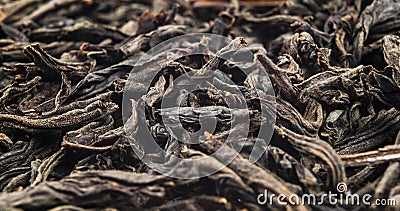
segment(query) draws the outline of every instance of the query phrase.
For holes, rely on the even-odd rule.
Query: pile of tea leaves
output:
[[[0,210],[259,210],[396,210],[400,204],[400,2],[396,0],[242,0],[170,0],[114,0],[0,0]],[[268,79],[257,71],[245,76],[236,65],[209,55],[184,56],[157,70],[157,76],[150,85],[141,82],[151,75],[145,67],[131,73],[140,58],[157,45],[172,38],[193,33],[216,34],[233,40],[223,49],[237,55],[244,47],[252,53],[254,64],[260,64]],[[143,128],[150,130],[156,143],[164,150],[181,158],[193,159],[210,158],[196,166],[178,167],[172,170],[188,176],[205,169],[218,169],[233,149],[221,147],[229,134],[243,149],[227,166],[204,178],[180,179],[161,174],[149,167],[135,151],[136,144],[148,141],[134,135]],[[186,73],[206,68],[219,70],[233,81],[234,86],[216,77],[207,89],[200,86],[198,91],[183,94],[180,108],[161,109],[161,102],[170,90],[180,88],[173,80]],[[199,116],[213,116],[216,120],[216,128],[199,137],[201,144],[184,143],[166,129],[162,114],[179,114],[172,124],[182,124],[187,131],[196,132],[200,128]],[[256,146],[261,123],[274,122],[271,140],[261,140],[269,146],[256,162],[251,162],[249,150]],[[127,117],[122,113],[123,97],[130,72],[136,80],[132,89],[144,89],[144,94],[136,101],[132,101],[132,115]],[[211,51],[208,38],[195,43],[178,43],[168,46],[176,52],[194,52],[198,49]],[[249,113],[250,123],[233,125],[231,116],[235,113]],[[244,110],[228,107],[226,98],[248,106]],[[137,103],[145,105],[146,118],[138,117]],[[175,56],[170,51],[157,54],[154,59],[164,59]],[[236,138],[245,128],[248,133],[247,139]],[[359,196],[359,202],[349,201],[343,196]],[[245,99],[238,99],[232,89],[240,90]],[[261,110],[267,110],[270,118],[260,118]],[[315,196],[315,201],[306,201],[303,196]],[[217,156],[208,156],[222,149]],[[127,135],[127,124],[132,131]],[[271,89],[275,95],[266,93]]]

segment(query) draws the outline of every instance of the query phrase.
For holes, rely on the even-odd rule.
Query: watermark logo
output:
[[[337,184],[335,193],[331,191],[318,195],[308,193],[300,196],[296,194],[291,194],[289,197],[284,194],[280,194],[268,193],[268,190],[264,190],[264,193],[260,193],[257,197],[258,204],[263,205],[269,204],[271,205],[275,203],[279,205],[303,205],[316,206],[320,205],[327,204],[334,206],[337,205],[346,207],[349,206],[358,206],[362,205],[371,206],[396,206],[396,199],[373,199],[373,196],[369,194],[365,194],[361,196],[357,194],[353,194],[347,191],[347,185],[343,182]]]
[[[347,191],[347,185],[345,183],[341,182],[342,183],[338,183],[336,187],[336,188],[339,193],[343,193]]]
[[[122,108],[125,132],[133,149],[139,158],[149,167],[162,174],[177,178],[197,178],[210,175],[220,170],[233,161],[242,149],[243,144],[234,144],[241,140],[247,140],[251,120],[245,96],[229,73],[218,68],[223,63],[230,65],[244,78],[254,76],[262,81],[261,86],[251,90],[257,94],[270,96],[275,101],[273,87],[266,72],[255,58],[254,53],[246,47],[244,39],[240,38],[233,40],[223,36],[212,34],[199,33],[180,36],[164,41],[152,48],[144,55],[137,62],[129,75],[124,91]],[[190,95],[199,90],[217,90],[216,96],[227,105],[230,112],[230,129],[240,125],[241,130],[233,130],[223,141],[223,145],[215,152],[204,158],[194,159],[182,157],[176,154],[174,149],[178,149],[181,144],[192,146],[200,143],[203,135],[208,133],[213,134],[217,127],[217,116],[225,115],[226,109],[216,106],[194,107],[182,106]],[[275,109],[273,101],[267,113],[261,105],[258,118],[262,119],[257,138],[253,137],[253,145],[249,158],[250,162],[256,162],[266,151],[273,132],[273,125],[275,121]],[[187,131],[180,121],[180,117],[189,112],[196,113],[201,127],[198,131]],[[157,130],[153,122],[148,121],[147,105],[153,104],[161,98],[161,106],[158,110],[162,121]],[[184,61],[199,55],[204,57],[207,62],[200,67],[194,67]],[[167,136],[169,146],[162,146],[155,134],[154,130],[160,131]],[[220,166],[212,168],[204,165],[208,159],[214,159],[219,156]],[[235,153],[221,155],[225,148],[234,149]],[[173,72],[167,77],[163,77],[165,71]],[[194,167],[199,168],[193,171]],[[176,145],[171,147],[171,143]]]

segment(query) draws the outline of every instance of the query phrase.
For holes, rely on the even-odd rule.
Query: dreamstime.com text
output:
[[[278,203],[277,204],[281,205],[308,205],[312,206],[326,204],[345,206],[351,206],[355,205],[357,206],[362,205],[371,206],[369,205],[378,206],[396,206],[396,199],[373,199],[373,196],[369,194],[365,194],[361,196],[357,194],[345,193],[347,191],[347,187],[345,183],[339,183],[336,187],[338,193],[334,193],[330,191],[326,193],[320,195],[310,194],[304,194],[300,196],[296,194],[294,194],[287,196],[284,194],[268,194],[268,190],[266,190],[262,193],[257,196],[257,202],[261,205]]]

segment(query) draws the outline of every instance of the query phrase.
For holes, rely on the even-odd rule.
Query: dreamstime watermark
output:
[[[242,111],[248,111],[248,106],[245,97],[229,73],[218,68],[220,64],[224,62],[238,71],[235,75],[240,75],[244,78],[255,76],[262,81],[257,82],[258,88],[253,90],[259,95],[269,96],[272,101],[268,111],[262,106],[258,118],[262,119],[258,134],[254,139],[254,144],[249,155],[250,162],[256,162],[266,151],[273,132],[273,126],[275,122],[275,115],[274,90],[267,74],[259,61],[255,58],[254,53],[243,45],[244,40],[239,38],[234,40],[220,35],[200,33],[179,36],[165,41],[152,48],[139,59],[130,73],[124,90],[122,109],[124,128],[132,148],[137,155],[147,166],[160,173],[171,177],[188,179],[208,176],[220,170],[233,161],[242,149],[243,144],[237,142],[247,139],[250,123],[250,114]],[[203,135],[208,133],[213,134],[217,127],[217,116],[226,108],[210,107],[205,109],[199,108],[182,107],[182,101],[197,90],[219,90],[220,96],[230,110],[230,129],[237,127],[241,129],[231,131],[216,152],[202,158],[194,159],[179,157],[174,153],[174,149],[178,149],[180,144],[200,144]],[[162,122],[160,129],[164,134],[168,133],[167,147],[161,147],[158,139],[154,137],[154,125],[149,125],[148,116],[146,116],[146,105],[154,103],[154,99],[162,99],[160,111]],[[189,109],[198,114],[198,118],[201,128],[195,132],[186,130],[180,121],[180,115],[185,114]],[[182,64],[195,55],[200,55],[208,61],[201,67],[189,67]],[[212,163],[212,159],[218,159],[219,166],[209,166],[204,164]],[[167,71],[172,73],[165,77],[162,75]]]
[[[339,183],[336,187],[336,192],[334,193],[330,191],[317,196],[318,195],[308,193],[300,196],[296,194],[292,194],[288,196],[284,194],[278,194],[268,193],[268,190],[265,190],[264,193],[260,193],[257,197],[258,204],[263,205],[269,204],[272,205],[275,203],[282,206],[287,205],[307,205],[314,206],[326,204],[344,206],[358,206],[362,205],[371,206],[369,205],[378,206],[396,206],[396,199],[373,199],[373,196],[369,194],[365,194],[361,196],[357,194],[352,194],[349,192],[347,192],[347,185],[344,183]]]

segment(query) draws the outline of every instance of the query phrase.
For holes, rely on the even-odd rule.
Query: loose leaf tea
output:
[[[98,0],[0,0],[0,210],[246,210],[397,210],[400,203],[400,0],[333,0],[201,0],[197,1],[175,0],[106,1]],[[174,38],[192,36],[192,40],[172,42]],[[359,196],[359,202],[349,201],[346,196]],[[163,162],[156,169],[148,161]],[[316,201],[307,201],[305,196],[314,196]],[[145,138],[139,134],[147,131],[151,135]],[[370,196],[367,202],[361,200],[365,196]],[[223,43],[217,36],[227,38]],[[164,153],[163,160],[157,148]],[[203,177],[204,172],[214,172]]]

